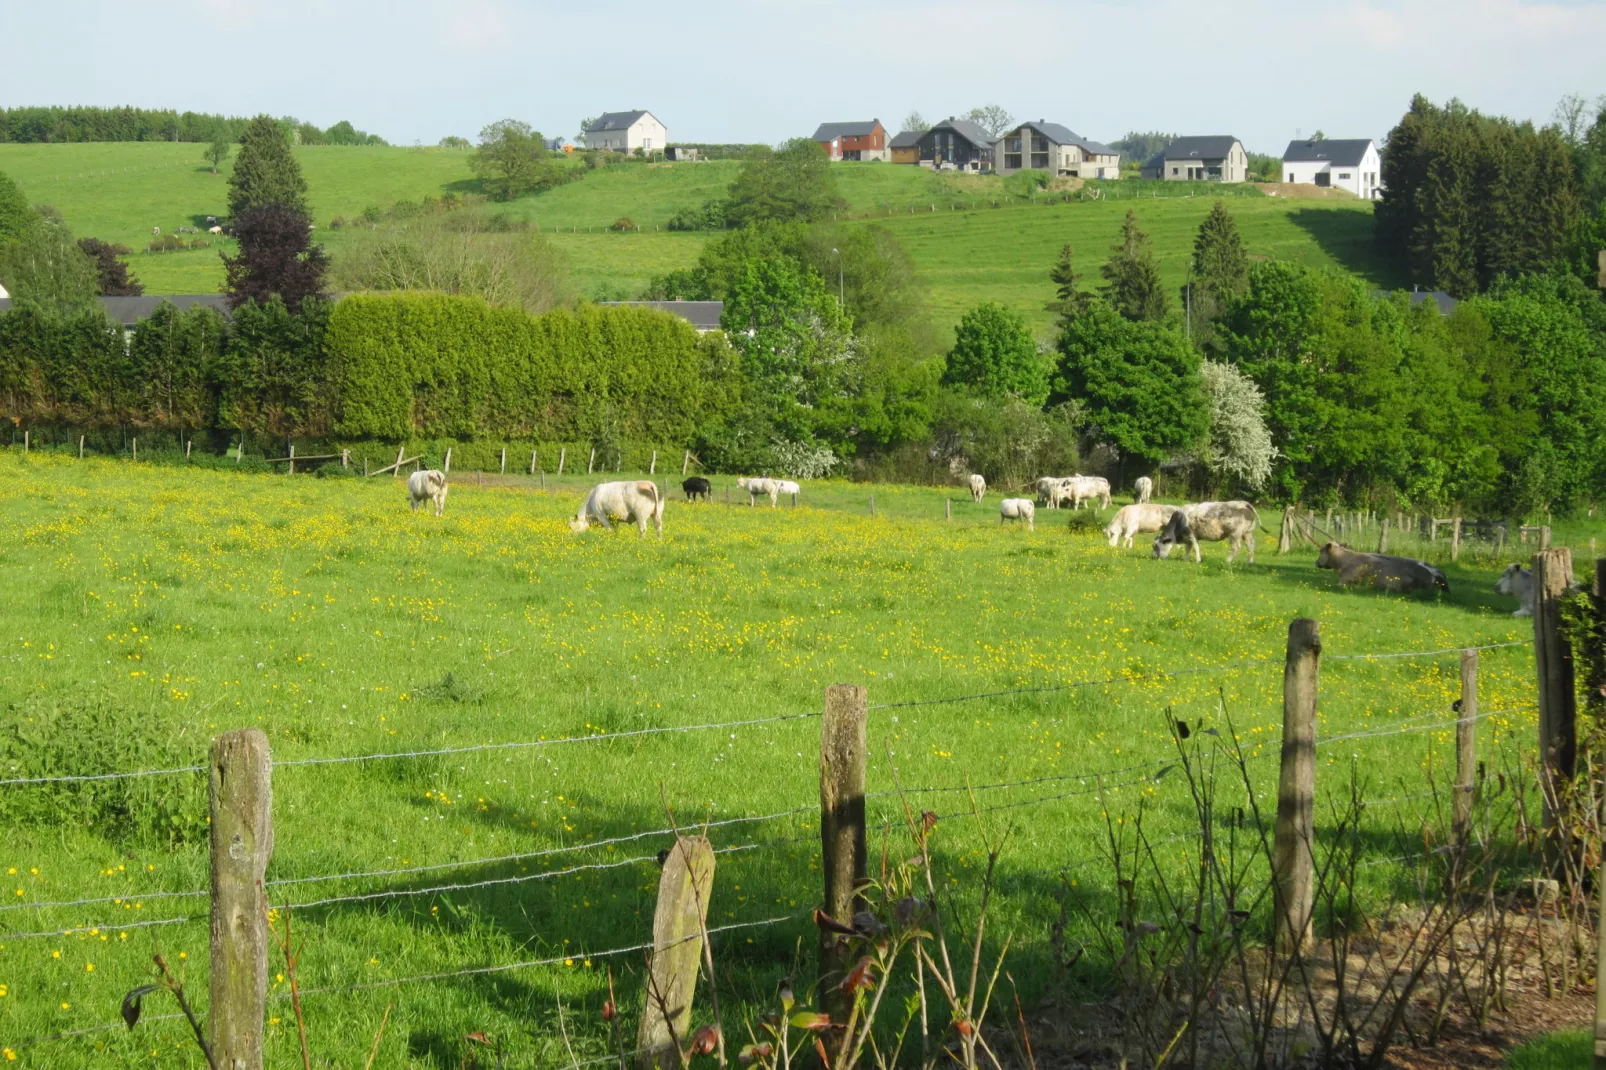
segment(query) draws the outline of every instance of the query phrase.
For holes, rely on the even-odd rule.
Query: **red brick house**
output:
[[[887,132],[877,118],[869,121],[828,123],[821,124],[812,137],[832,160],[865,161],[886,161],[890,159],[890,150]]]

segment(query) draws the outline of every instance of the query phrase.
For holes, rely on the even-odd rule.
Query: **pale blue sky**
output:
[[[1383,136],[1418,90],[1439,101],[1455,95],[1484,111],[1543,121],[1563,93],[1606,94],[1606,2],[1514,0],[1164,0],[928,2],[921,0],[687,0],[677,3],[607,0],[560,4],[517,0],[57,0],[0,0],[0,105],[51,103],[133,104],[241,114],[292,114],[325,126],[343,117],[400,145],[475,134],[487,121],[522,118],[549,135],[573,136],[581,118],[605,110],[649,108],[667,125],[672,141],[774,141],[810,133],[819,121],[878,117],[892,129],[913,108],[934,121],[977,104],[1000,103],[1019,117],[1056,120],[1089,137],[1112,140],[1131,128],[1236,134],[1253,150],[1279,152],[1288,139],[1321,128],[1331,137]]]

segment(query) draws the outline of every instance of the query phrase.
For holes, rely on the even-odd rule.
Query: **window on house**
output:
[[[1338,176],[1340,180],[1350,180],[1352,176],[1351,173],[1340,173]]]
[[[1006,139],[1006,152],[1019,153],[1022,151],[1022,140],[1019,136]]]
[[[1031,157],[1032,161],[1032,168],[1044,170],[1049,169],[1049,154],[1046,152],[1034,152]]]
[[[1046,137],[1034,135],[1031,140],[1033,153],[1046,153],[1048,150],[1048,142]]]
[[[1179,169],[1176,167],[1172,167],[1171,172],[1173,178],[1179,174]]]
[[[1005,154],[1005,169],[1010,170],[1017,170],[1022,168],[1022,155],[1018,152]]]

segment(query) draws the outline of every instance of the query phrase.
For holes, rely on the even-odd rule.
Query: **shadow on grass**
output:
[[[1389,290],[1407,287],[1409,282],[1401,266],[1394,263],[1379,251],[1375,243],[1373,215],[1359,211],[1338,211],[1322,208],[1298,208],[1288,212],[1288,219],[1305,231],[1323,250],[1344,268],[1367,279],[1380,289]]]

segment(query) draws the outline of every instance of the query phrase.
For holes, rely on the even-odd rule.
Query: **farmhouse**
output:
[[[1088,178],[1119,178],[1120,154],[1113,148],[1084,138],[1061,125],[1040,120],[1026,123],[1004,133],[994,144],[995,168],[1002,175],[1026,169],[1045,170],[1055,175]]]
[[[626,112],[605,113],[597,117],[585,130],[586,148],[631,153],[640,148],[645,154],[663,150],[668,141],[666,127],[647,110],[624,111]]]
[[[1319,187],[1344,189],[1364,199],[1377,199],[1381,193],[1380,170],[1380,155],[1373,139],[1316,139],[1290,142],[1282,157],[1284,181],[1288,183],[1309,184]]]
[[[920,160],[920,139],[923,131],[912,130],[901,132],[891,139],[889,146],[891,161],[896,164],[918,164]]]
[[[700,334],[721,329],[721,320],[723,309],[723,301],[687,301],[673,300],[669,301],[604,301],[597,304],[649,308],[669,313],[685,320]]]
[[[939,169],[956,169],[974,171],[992,170],[993,164],[993,139],[983,128],[971,121],[951,117],[936,124],[918,137],[919,163]]]
[[[867,121],[822,123],[814,133],[813,140],[820,144],[833,161],[886,161],[891,158],[886,130],[877,118]]]
[[[1241,141],[1230,135],[1178,137],[1143,165],[1141,177],[1174,181],[1243,182],[1247,179],[1248,158]]]

